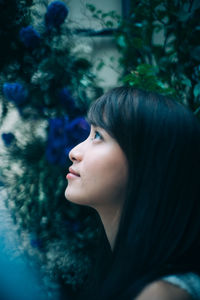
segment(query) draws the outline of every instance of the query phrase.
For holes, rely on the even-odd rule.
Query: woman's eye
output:
[[[97,131],[95,131],[94,134],[94,139],[97,140],[102,139],[102,138],[101,134]]]

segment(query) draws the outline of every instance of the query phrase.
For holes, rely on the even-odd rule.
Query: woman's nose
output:
[[[81,147],[82,143],[79,144],[73,148],[72,149],[69,153],[69,158],[72,162],[76,161],[80,161],[82,158],[83,153],[82,152]]]

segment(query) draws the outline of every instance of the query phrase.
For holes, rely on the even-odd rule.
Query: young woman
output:
[[[198,121],[191,112],[175,101],[154,93],[146,92],[129,87],[119,87],[108,92],[92,104],[88,116],[91,127],[90,135],[86,140],[71,150],[69,156],[73,164],[69,169],[68,184],[65,195],[72,202],[92,207],[98,212],[104,227],[112,252],[111,258],[106,262],[101,260],[102,271],[100,277],[94,272],[93,277],[98,276],[98,287],[93,290],[93,299],[155,300],[196,299],[200,299],[200,186],[199,182],[200,162],[200,126]]]

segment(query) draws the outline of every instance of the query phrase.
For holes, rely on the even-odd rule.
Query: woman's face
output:
[[[117,141],[110,136],[105,130],[99,127],[95,127],[92,125],[89,137],[70,151],[69,157],[73,164],[69,169],[69,173],[67,175],[68,185],[65,192],[66,198],[72,202],[90,206],[96,209],[118,207],[122,205],[124,200],[128,175],[128,166],[126,158]]]

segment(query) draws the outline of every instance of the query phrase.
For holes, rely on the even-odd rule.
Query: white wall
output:
[[[108,89],[117,85],[117,81],[121,71],[118,65],[119,53],[115,45],[114,39],[111,35],[106,37],[82,37],[79,42],[80,46],[86,51],[89,58],[94,65],[94,72],[101,61],[104,61],[105,65],[99,72],[100,81],[99,84],[106,89]],[[86,3],[92,4],[98,9],[102,10],[104,12],[108,12],[113,10],[117,12],[117,14],[121,15],[122,9],[121,4],[122,0],[65,0],[70,10],[68,18],[71,24],[75,28],[83,28],[96,29],[96,30],[104,28],[104,27],[98,19],[98,21],[94,19],[89,11],[86,7]]]

